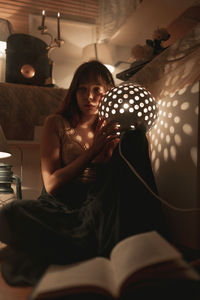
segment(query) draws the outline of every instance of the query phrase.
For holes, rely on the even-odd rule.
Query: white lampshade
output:
[[[0,41],[2,41],[6,42],[8,37],[13,33],[13,29],[11,23],[6,19],[0,18]]]
[[[119,133],[130,129],[134,129],[137,125],[142,124],[144,128],[148,131],[154,124],[157,117],[157,113],[158,109],[155,99],[147,89],[139,85],[128,82],[112,88],[106,93],[102,99],[99,109],[99,113],[101,117],[103,117],[109,121],[113,121],[117,123],[119,128]]]
[[[9,150],[8,146],[3,130],[1,126],[0,127],[0,158],[4,158],[9,157],[11,156],[11,152]]]
[[[93,43],[84,47],[82,53],[82,58],[85,62],[86,61],[93,59],[97,59],[103,63],[110,71],[112,73],[114,70],[113,58],[112,57],[111,50],[110,46],[106,43]]]

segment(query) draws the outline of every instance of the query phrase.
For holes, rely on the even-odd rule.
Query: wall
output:
[[[21,181],[22,187],[22,199],[36,199],[40,194],[42,187],[42,183],[40,167],[40,145],[38,140],[33,141],[8,141],[9,147],[12,154],[10,158],[5,159],[1,159],[1,162],[10,164],[12,166],[12,170],[13,174],[19,176]],[[12,187],[14,192],[16,196],[15,182],[13,181]]]
[[[200,210],[198,162],[199,156],[198,152],[199,136],[199,101],[200,97],[199,80],[197,82],[171,95],[159,100],[159,117],[156,124],[150,133],[151,145],[151,154],[152,164],[160,196],[166,202],[163,206],[168,222],[170,230],[175,241],[181,244],[189,246],[193,248],[200,248],[199,227],[199,222]],[[199,207],[199,211],[194,210]]]
[[[170,47],[165,50],[131,78],[130,81],[143,85],[152,93],[157,100],[159,105],[159,118],[149,134],[151,142],[151,156],[153,169],[161,198],[168,203],[171,208],[164,204],[163,208],[166,214],[170,230],[175,242],[188,247],[196,249],[200,249],[200,190],[199,182],[200,178],[200,166],[199,162],[200,156],[200,122],[199,118],[200,96],[199,88],[200,72],[199,64],[200,52],[200,23]],[[195,210],[193,211],[186,211],[187,207]]]

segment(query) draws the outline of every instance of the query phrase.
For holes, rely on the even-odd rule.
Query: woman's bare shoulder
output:
[[[68,120],[61,115],[59,114],[52,114],[48,116],[47,116],[44,123],[44,130],[49,133],[49,132],[53,133],[54,132],[59,136],[62,138],[63,137],[66,135],[66,131],[67,133],[70,129],[70,125]]]
[[[48,115],[45,119],[45,122],[43,123],[48,124],[55,125],[59,126],[58,125],[60,126],[62,123],[65,127],[69,127],[69,123],[67,119],[65,119],[62,115],[58,114],[52,114]]]

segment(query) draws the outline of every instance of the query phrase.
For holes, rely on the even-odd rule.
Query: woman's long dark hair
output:
[[[80,65],[75,72],[71,83],[66,96],[58,109],[57,113],[62,115],[63,117],[67,119],[72,127],[76,127],[81,117],[81,113],[78,106],[76,96],[77,89],[79,84],[87,82],[92,81],[100,82],[105,87],[106,91],[115,85],[113,77],[110,71],[100,62],[96,60],[91,60],[93,61],[86,62]]]

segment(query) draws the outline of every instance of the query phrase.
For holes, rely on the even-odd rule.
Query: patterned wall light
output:
[[[157,105],[155,99],[151,94],[146,88],[136,84],[130,83],[125,83],[111,89],[106,93],[102,99],[99,110],[100,117],[104,117],[108,121],[116,121],[118,125],[119,129],[118,135],[119,133],[130,129],[134,129],[136,125],[142,124],[147,131],[153,126],[157,117],[158,111]]]

